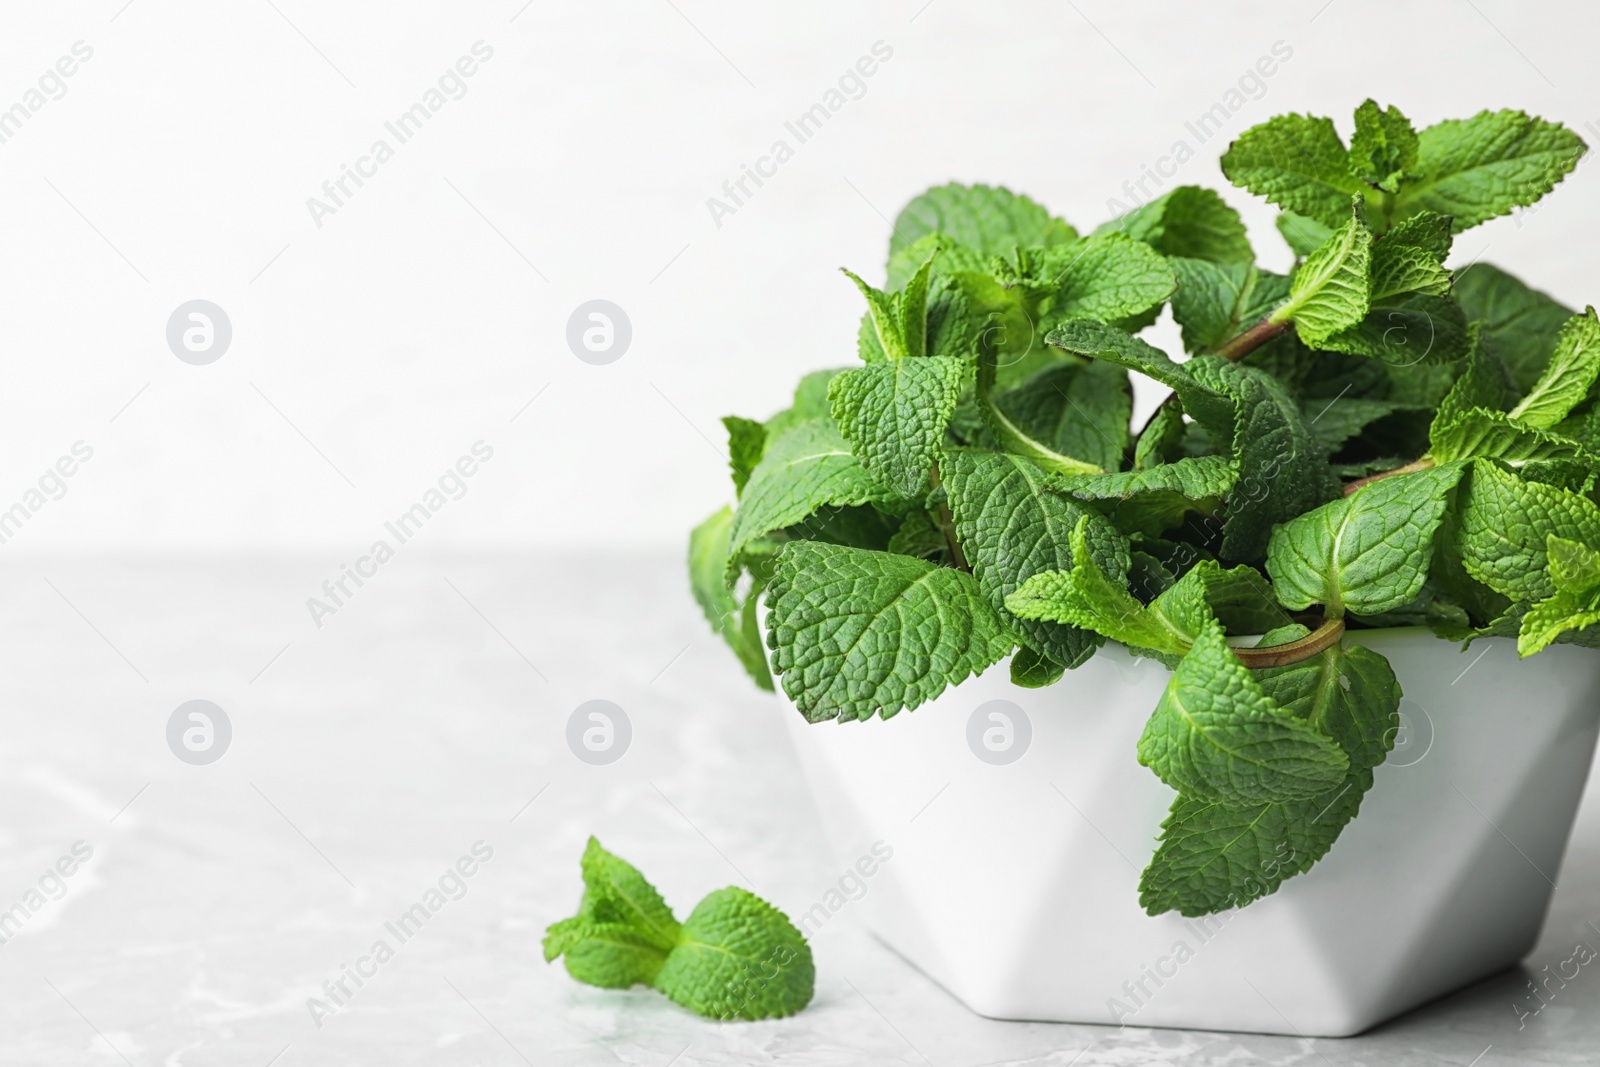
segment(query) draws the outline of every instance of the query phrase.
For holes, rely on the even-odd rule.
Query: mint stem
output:
[[[1295,641],[1263,648],[1234,648],[1234,653],[1248,668],[1259,669],[1288,665],[1312,658],[1338,643],[1345,629],[1343,619],[1328,619],[1308,635]]]
[[[1242,332],[1215,350],[1215,354],[1224,358],[1235,361],[1241,359],[1250,352],[1287,331],[1291,324],[1290,320],[1275,322],[1269,317]]]
[[[1376,481],[1392,476],[1413,473],[1430,468],[1436,465],[1435,461],[1429,456],[1425,455],[1419,459],[1395,469],[1378,473],[1350,482],[1344,486],[1342,496],[1348,496],[1364,486]]]

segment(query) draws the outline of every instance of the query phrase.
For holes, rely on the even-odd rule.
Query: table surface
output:
[[[746,883],[792,914],[815,902],[836,874],[772,699],[755,691],[697,615],[677,559],[662,557],[417,556],[394,558],[316,626],[305,601],[341,571],[337,557],[120,559],[12,556],[0,571],[0,622],[10,682],[1,747],[0,906],[15,918],[0,952],[0,1059],[6,1064],[210,1065],[823,1064],[1396,1064],[1592,1064],[1600,1043],[1600,981],[1585,968],[1534,1015],[1530,972],[1569,959],[1576,941],[1599,944],[1600,804],[1587,798],[1540,944],[1526,964],[1355,1038],[1336,1040],[991,1021],[975,1015],[868,935],[847,907],[813,938],[818,978],[814,1003],[796,1018],[761,1023],[709,1024],[651,992],[592,990],[541,960],[544,925],[571,912],[579,892],[578,857],[589,833],[638,865],[681,913],[710,888]],[[633,740],[617,763],[591,767],[565,744],[567,717],[587,699],[609,699],[627,712]],[[188,699],[209,699],[225,711],[233,734],[221,759],[201,767],[178,760],[166,741],[169,717]],[[442,906],[403,944],[387,929],[474,848],[493,853],[469,878],[446,879]],[[320,1021],[307,1005],[382,938],[396,951]],[[75,847],[92,853],[65,878],[47,875]]]

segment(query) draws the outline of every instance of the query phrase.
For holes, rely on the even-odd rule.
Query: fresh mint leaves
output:
[[[542,944],[546,963],[563,956],[568,972],[578,981],[608,989],[647,985],[699,1015],[724,1021],[775,1018],[794,1014],[808,1005],[814,990],[814,967],[809,944],[783,913],[746,890],[734,886],[712,892],[680,923],[655,889],[634,866],[607,851],[591,836],[580,863],[585,889],[576,915],[549,925]]]
[[[1244,132],[1221,159],[1228,180],[1282,208],[1277,227],[1299,259],[1286,274],[1261,268],[1238,212],[1215,190],[1182,186],[1084,235],[1040,204],[1000,187],[945,184],[914,199],[895,222],[883,279],[848,274],[866,303],[851,368],[808,375],[789,408],[766,420],[727,418],[735,505],[712,514],[691,536],[690,578],[696,601],[759,685],[773,680],[809,721],[888,719],[1009,658],[1011,681],[1025,687],[1073,684],[1069,672],[1113,640],[1173,670],[1135,755],[1178,794],[1139,888],[1146,909],[1196,915],[1249,904],[1325,856],[1377,780],[1397,728],[1400,680],[1361,637],[1371,627],[1428,626],[1454,640],[1514,635],[1524,656],[1558,642],[1600,647],[1600,317],[1569,308],[1485,262],[1457,273],[1446,267],[1456,233],[1534,202],[1573,169],[1586,146],[1566,127],[1513,110],[1416,127],[1397,107],[1366,100],[1343,132],[1327,117],[1283,115]],[[681,950],[662,924],[605,913],[567,960],[605,980],[661,980]],[[1169,307],[1186,352],[1174,358],[1139,335]],[[1130,423],[1138,380],[1170,393],[1142,426]]]

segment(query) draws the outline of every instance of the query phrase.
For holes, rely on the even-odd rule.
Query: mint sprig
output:
[[[576,915],[549,925],[542,944],[546,963],[562,957],[570,975],[579,981],[607,989],[647,985],[699,1015],[720,1020],[752,1020],[792,1015],[807,1006],[814,990],[814,967],[809,945],[785,915],[747,890],[731,886],[706,895],[681,924],[642,873],[589,838],[581,863],[585,889]]]
[[[694,595],[759,685],[773,676],[809,721],[889,719],[1008,659],[1012,682],[1031,689],[1055,684],[1112,640],[1174,670],[1134,755],[1178,793],[1139,889],[1147,910],[1204,914],[1258,900],[1326,855],[1376,783],[1396,729],[1401,683],[1360,635],[1374,627],[1425,626],[1454,641],[1511,636],[1525,656],[1558,642],[1600,648],[1600,316],[1566,307],[1491,264],[1447,268],[1456,233],[1535,202],[1572,170],[1586,146],[1565,126],[1516,111],[1491,111],[1418,129],[1398,108],[1365,101],[1344,134],[1329,118],[1286,114],[1244,132],[1221,159],[1225,177],[1283,209],[1278,226],[1299,259],[1286,274],[1261,268],[1238,212],[1216,191],[1185,185],[1083,235],[1039,203],[997,186],[942,185],[914,199],[895,221],[883,286],[851,273],[866,304],[850,369],[808,375],[789,408],[767,420],[727,419],[736,506],[706,519],[690,540]],[[653,944],[631,929],[594,929],[625,975]],[[1187,355],[1174,358],[1139,335],[1169,306]],[[1171,391],[1142,426],[1131,424],[1133,382]]]

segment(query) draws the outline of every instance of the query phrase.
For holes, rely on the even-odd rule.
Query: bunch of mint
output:
[[[814,990],[814,967],[810,949],[803,936],[779,910],[744,889],[729,886],[706,895],[681,924],[656,890],[636,868],[606,850],[591,836],[580,863],[585,887],[577,915],[550,925],[542,943],[547,963],[563,955],[568,972],[579,981],[598,987],[624,989],[637,985],[649,985],[695,1013],[720,1020],[773,1018],[795,1014],[809,1003]]]
[[[1204,914],[1252,902],[1318,861],[1355,814],[1396,734],[1400,687],[1385,658],[1344,637],[1366,627],[1426,626],[1449,640],[1514,635],[1524,656],[1557,641],[1600,646],[1600,402],[1600,325],[1485,263],[1454,273],[1444,265],[1457,232],[1536,201],[1575,167],[1586,147],[1568,128],[1511,110],[1415,129],[1401,112],[1367,101],[1357,111],[1348,148],[1329,119],[1286,114],[1244,132],[1221,160],[1228,179],[1284,208],[1278,226],[1300,260],[1287,276],[1260,268],[1240,217],[1213,190],[1182,186],[1085,236],[1027,198],[990,186],[942,185],[914,199],[896,220],[883,289],[849,275],[866,298],[855,368],[806,376],[790,408],[767,420],[725,419],[737,501],[693,531],[690,566],[698,601],[759,684],[771,688],[769,665],[808,720],[887,718],[1008,657],[1016,685],[1048,686],[1111,638],[1174,669],[1138,747],[1138,759],[1178,793],[1139,891],[1149,913]],[[1130,370],[1172,390],[1143,427],[1131,429]],[[1189,358],[1177,361],[1136,336],[1170,306]],[[768,609],[764,641],[754,609],[763,595]]]

